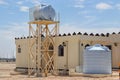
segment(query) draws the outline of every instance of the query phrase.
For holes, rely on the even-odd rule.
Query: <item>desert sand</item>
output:
[[[119,75],[118,71],[113,71],[112,75],[110,76],[103,76],[105,77],[101,76],[92,76],[94,77],[88,76],[55,76],[41,77],[33,77],[29,78],[27,74],[21,74],[17,72],[14,71],[15,67],[16,66],[14,62],[8,62],[10,63],[6,62],[0,62],[0,80],[119,80],[119,76],[117,75]]]

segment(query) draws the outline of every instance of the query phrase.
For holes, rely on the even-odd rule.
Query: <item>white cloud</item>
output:
[[[1,33],[0,37],[1,39],[0,40],[0,44],[3,46],[0,46],[0,57],[13,57],[13,52],[15,55],[15,49],[16,51],[15,44],[15,39],[13,38],[18,37],[23,37],[23,35],[26,36],[28,35],[28,30],[29,32],[28,27],[26,22],[26,24],[24,23],[9,23],[11,24],[4,26],[8,29],[0,29],[0,35]]]
[[[85,0],[75,0],[75,4],[74,7],[77,8],[84,8],[86,6],[83,4]]]
[[[3,0],[0,0],[0,5],[4,5],[9,4]]]
[[[80,0],[78,1],[82,1],[82,2],[86,0]]]
[[[87,15],[84,17],[90,19],[91,18],[95,18],[97,16],[91,16]]]
[[[13,12],[9,12],[9,14],[14,15],[12,14],[16,14]]]
[[[104,10],[109,9],[113,8],[112,7],[110,4],[104,3],[100,3],[96,5],[96,9]]]
[[[17,23],[11,22],[6,26],[7,28],[7,30],[2,30],[5,32],[10,32],[9,37],[21,36],[25,34],[25,36],[28,31],[28,27],[27,22],[25,23]],[[11,36],[11,34],[12,34],[12,35]]]
[[[80,2],[84,2],[86,0],[74,0],[79,3]]]
[[[20,11],[24,12],[28,12],[29,11],[29,7],[25,6],[21,6],[20,9]]]
[[[78,5],[77,3],[74,7],[79,8],[84,8],[85,6],[81,4]]]
[[[116,4],[117,9],[119,9],[120,11],[120,4]]]
[[[37,6],[42,4],[46,5],[46,3],[47,5],[46,0],[24,0],[24,2],[29,3],[34,5],[32,6]]]
[[[40,1],[42,0],[32,0],[32,3],[36,5],[40,5]]]
[[[91,33],[108,33],[106,32],[110,33],[114,32],[118,33],[119,31],[120,30],[116,27],[108,27],[100,28],[102,27],[94,28],[88,28],[84,26],[85,27],[81,26],[83,27],[79,26],[74,25],[76,26],[69,24],[65,24],[61,26],[60,31],[61,34],[66,33],[66,34],[69,33],[77,32],[75,33],[79,32],[86,33],[84,32]]]
[[[19,5],[22,5],[23,3],[23,1],[22,1],[15,2]]]
[[[34,4],[35,5],[40,5],[42,0],[24,0],[25,2]]]
[[[87,10],[83,10],[85,11],[81,11],[77,13],[79,14],[82,15],[80,14],[84,15],[89,13],[89,11]]]

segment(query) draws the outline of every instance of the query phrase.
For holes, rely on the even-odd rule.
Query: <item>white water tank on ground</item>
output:
[[[77,73],[81,73],[82,71],[82,66],[76,66],[75,72],[76,71]]]
[[[112,73],[111,62],[111,49],[110,51],[107,47],[103,46],[99,45],[101,44],[95,44],[97,45],[86,47],[86,48],[83,55],[83,73],[90,74],[111,74]]]

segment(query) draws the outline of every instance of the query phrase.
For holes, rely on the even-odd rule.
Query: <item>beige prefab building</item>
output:
[[[67,67],[68,69],[75,68],[77,67],[75,66],[82,66],[83,64],[83,55],[85,47],[89,45],[100,44],[106,46],[110,48],[112,52],[112,68],[118,68],[118,67],[120,63],[120,34],[110,34],[109,36],[103,35],[101,36],[98,34],[94,36],[95,35],[89,35],[85,34],[83,35],[79,33],[77,34],[74,33],[73,35],[65,35],[65,34],[61,36],[62,35],[57,36],[56,39],[56,44],[57,48],[56,49],[56,53],[54,63],[55,63],[54,66],[58,69],[63,69]],[[17,38],[15,39],[16,47],[16,68],[28,68],[28,59],[29,49],[28,51],[29,43],[29,38],[21,37],[23,38]]]

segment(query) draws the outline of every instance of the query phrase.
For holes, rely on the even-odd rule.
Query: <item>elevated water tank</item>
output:
[[[34,11],[33,12],[34,20],[49,20],[53,21],[55,17],[56,14],[55,11],[51,5],[45,6],[47,5],[41,7],[39,6],[35,7]]]
[[[101,44],[95,44],[97,45],[87,47],[84,52],[83,57],[83,73],[90,74],[108,74],[112,73],[111,62],[111,49],[110,51],[107,47],[103,46],[99,45]]]

